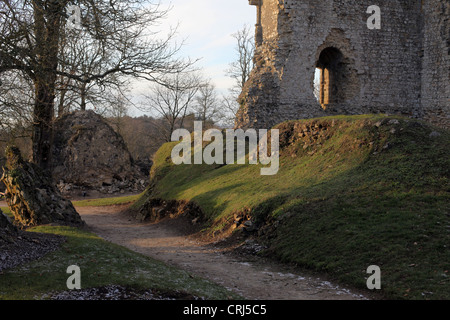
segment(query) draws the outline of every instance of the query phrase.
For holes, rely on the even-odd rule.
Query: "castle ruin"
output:
[[[269,128],[278,123],[288,120],[309,118],[340,114],[356,114],[379,113],[398,114],[426,120],[442,127],[450,128],[450,0],[382,0],[372,1],[350,0],[249,0],[257,9],[257,21],[255,35],[256,47],[254,59],[255,66],[239,98],[240,108],[236,118],[236,128]],[[375,21],[378,25],[370,25]]]

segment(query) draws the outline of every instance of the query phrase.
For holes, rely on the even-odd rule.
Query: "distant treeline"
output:
[[[154,154],[165,141],[165,137],[164,133],[166,124],[164,120],[144,115],[137,117],[126,116],[118,117],[107,117],[106,119],[113,129],[122,136],[134,160],[141,161],[151,160]],[[4,150],[8,144],[14,144],[20,149],[25,159],[28,159],[31,155],[31,129],[23,127],[12,130],[0,130],[0,166],[4,165]],[[197,119],[192,115],[187,115],[183,122],[183,128],[193,131],[193,122]]]

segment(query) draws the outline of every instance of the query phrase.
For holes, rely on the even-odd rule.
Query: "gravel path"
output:
[[[367,297],[312,275],[299,274],[288,267],[263,260],[255,256],[249,255],[240,256],[228,253],[221,248],[196,241],[193,237],[189,237],[187,230],[179,227],[185,223],[176,219],[163,221],[155,224],[140,222],[124,214],[124,207],[78,207],[77,210],[90,229],[104,239],[181,268],[222,285],[248,299],[255,300],[355,300],[368,299]]]

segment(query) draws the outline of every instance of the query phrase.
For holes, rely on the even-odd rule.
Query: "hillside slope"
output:
[[[173,165],[170,155],[174,143],[166,144],[157,152],[151,174],[153,188],[147,193],[146,198],[187,200],[199,206],[204,216],[206,233],[227,235],[237,227],[235,220],[250,218],[257,231],[252,234],[269,247],[265,253],[287,262],[329,273],[341,281],[365,288],[368,275],[365,270],[371,265],[379,265],[382,273],[382,293],[391,298],[422,299],[450,299],[450,250],[450,184],[450,133],[411,119],[378,115],[360,116],[344,116],[285,122],[275,127],[280,130],[280,170],[275,176],[260,176],[260,165]]]

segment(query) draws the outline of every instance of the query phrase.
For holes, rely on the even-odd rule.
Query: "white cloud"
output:
[[[172,7],[167,20],[168,24],[174,26],[178,25],[178,38],[186,40],[182,53],[194,59],[198,58],[202,58],[200,64],[205,67],[210,67],[212,63],[213,65],[222,64],[227,65],[235,59],[234,53],[235,40],[231,35],[241,29],[245,25],[254,25],[256,18],[256,13],[255,8],[249,5],[247,0],[173,0],[169,1],[162,1],[163,5]]]

